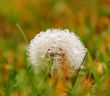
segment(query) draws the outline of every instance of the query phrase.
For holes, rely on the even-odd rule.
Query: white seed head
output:
[[[68,31],[70,30],[64,29],[65,30],[57,29],[50,29],[45,32],[41,32],[35,36],[36,37],[32,40],[31,41],[28,47],[29,62],[34,66],[39,66],[43,67],[44,66],[48,66],[45,64],[47,64],[46,62],[50,60],[48,59],[49,60],[44,60],[44,61],[43,63],[43,59],[47,57],[45,56],[48,54],[50,54],[50,58],[53,58],[54,59],[53,63],[54,62],[51,68],[51,71],[54,70],[58,69],[60,64],[60,60],[62,57],[62,55],[66,55],[66,60],[67,64],[70,64],[68,65],[72,67],[70,68],[74,68],[74,70],[78,70],[80,67],[82,63],[86,53],[86,49],[82,43],[81,43],[79,39],[75,34],[76,33],[70,32]]]

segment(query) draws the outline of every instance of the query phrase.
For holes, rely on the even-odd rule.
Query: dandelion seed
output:
[[[82,43],[81,43],[79,39],[73,32],[69,32],[69,30],[67,29],[63,30],[57,29],[50,29],[45,32],[41,32],[35,36],[36,37],[32,40],[31,41],[28,47],[29,62],[34,66],[36,66],[36,70],[37,70],[37,66],[43,67],[42,66],[42,65],[40,61],[41,60],[45,59],[45,55],[48,54],[52,55],[48,58],[54,58],[54,64],[52,65],[53,69],[52,67],[51,71],[55,69],[54,68],[59,70],[59,67],[61,60],[60,60],[62,56],[60,55],[64,55],[66,56],[65,60],[66,58],[66,63],[69,64],[71,70],[78,70],[80,67],[86,53],[86,49]],[[45,64],[44,66],[48,66],[46,64],[45,62],[42,64]]]
[[[43,70],[47,69],[48,73],[51,74],[51,78],[55,78],[54,79],[51,79],[56,82],[55,85],[55,96],[69,96],[66,94],[68,94],[66,81],[74,78],[73,82],[74,81],[78,71],[81,66],[82,63],[86,53],[86,49],[82,43],[81,43],[79,39],[73,32],[69,32],[69,30],[65,29],[66,30],[56,29],[50,29],[45,32],[41,32],[35,36],[36,37],[32,40],[31,41],[28,47],[29,62],[34,66],[36,72],[40,71],[38,70]],[[55,76],[56,77],[58,78],[56,80]]]

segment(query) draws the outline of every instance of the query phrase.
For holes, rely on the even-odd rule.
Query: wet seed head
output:
[[[61,74],[65,75],[65,78],[71,75],[74,71],[79,69],[83,61],[84,57],[86,53],[86,49],[79,39],[74,33],[69,31],[70,30],[64,29],[66,30],[56,29],[50,29],[45,32],[41,32],[35,36],[36,37],[32,40],[31,41],[28,47],[28,51],[29,61],[33,66],[37,66],[35,68],[35,70],[38,70],[40,68],[42,69],[46,67],[50,64],[49,68],[48,68],[51,75]],[[40,67],[37,67],[38,66]]]

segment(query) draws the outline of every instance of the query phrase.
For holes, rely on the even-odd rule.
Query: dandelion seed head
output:
[[[41,32],[35,36],[33,40],[32,39],[28,47],[29,62],[34,66],[46,66],[46,62],[43,63],[39,61],[42,60],[45,58],[46,54],[49,54],[51,59],[52,57],[54,60],[54,62],[52,66],[51,70],[58,69],[58,68],[60,64],[60,60],[63,55],[66,55],[66,63],[67,61],[69,65],[76,70],[79,69],[82,63],[86,53],[86,49],[79,39],[75,34],[74,32],[71,32],[67,29],[62,30],[60,29],[49,29],[45,32]]]

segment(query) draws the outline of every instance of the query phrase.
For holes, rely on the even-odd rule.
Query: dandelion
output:
[[[41,32],[35,36],[36,37],[32,40],[31,41],[28,47],[29,62],[34,66],[36,72],[39,72],[39,70],[44,70],[46,67],[49,74],[50,74],[53,79],[57,79],[56,78],[61,81],[61,80],[65,82],[65,81],[71,79],[69,78],[73,78],[76,74],[76,73],[80,68],[86,53],[86,49],[82,43],[81,43],[79,39],[75,34],[76,33],[71,32],[67,29],[62,30],[60,29],[50,29],[45,32]],[[57,93],[60,95],[57,96],[66,96],[61,94],[65,94],[63,93],[60,94],[59,93],[59,91],[55,92]],[[59,85],[59,83],[57,83],[56,85],[57,87],[55,88],[60,88]],[[62,88],[61,90],[63,90]]]

